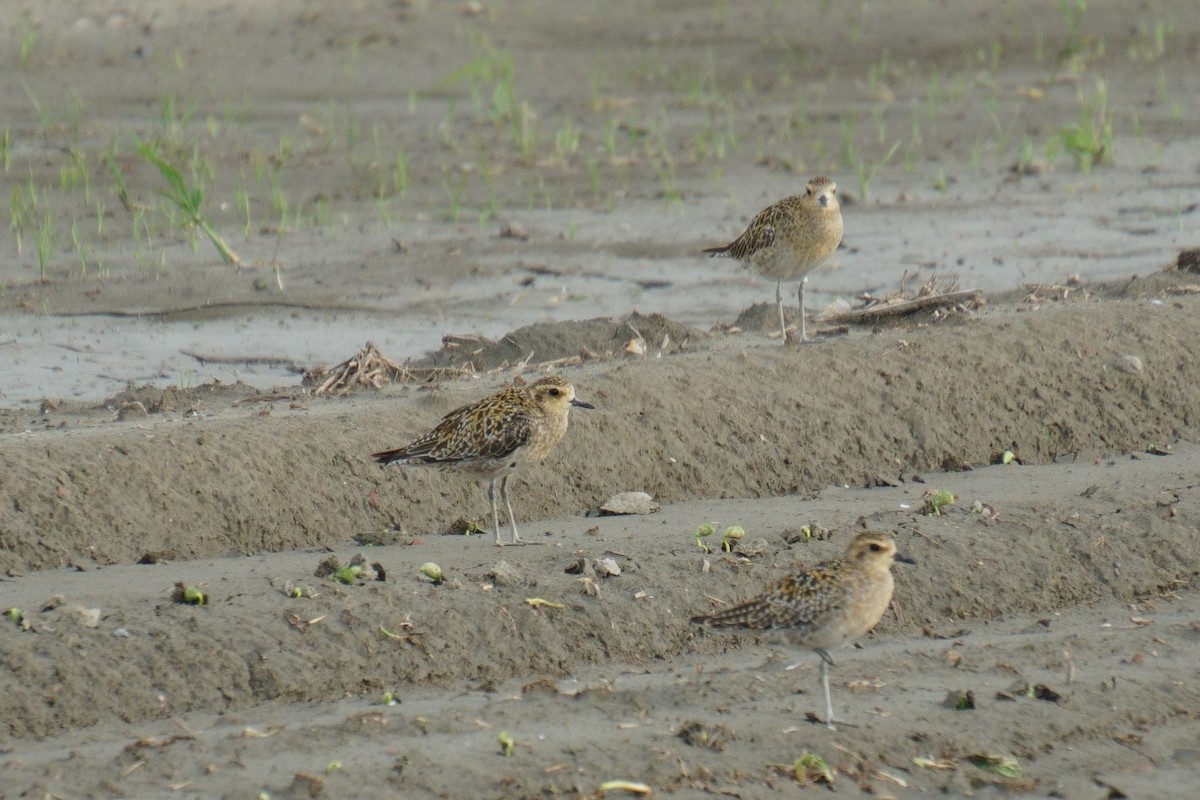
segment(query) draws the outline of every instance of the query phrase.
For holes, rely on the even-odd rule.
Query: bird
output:
[[[805,194],[790,196],[774,203],[756,214],[742,235],[726,245],[705,249],[705,253],[736,258],[765,276],[777,279],[776,299],[784,345],[788,343],[781,288],[782,280],[800,278],[798,297],[801,315],[799,341],[807,341],[804,305],[804,290],[807,274],[821,265],[838,247],[842,240],[844,227],[835,182],[827,177],[815,177],[807,182]]]
[[[814,650],[821,659],[820,675],[825,697],[826,725],[836,731],[827,670],[834,663],[827,650],[849,643],[867,633],[878,623],[891,601],[894,584],[891,568],[895,560],[914,565],[914,560],[898,553],[892,534],[865,530],[852,540],[843,556],[787,575],[749,601],[713,614],[693,617],[691,623],[727,632],[756,634],[788,644]],[[786,669],[795,669],[799,661]]]
[[[496,544],[502,547],[497,499],[497,486],[508,512],[513,544],[521,544],[508,491],[508,478],[525,465],[543,460],[563,437],[567,429],[570,407],[594,409],[593,405],[576,398],[573,385],[560,376],[545,376],[528,386],[513,385],[482,399],[451,411],[430,431],[402,447],[375,453],[371,456],[382,465],[421,465],[459,473],[471,479],[488,481],[488,496],[491,503]]]

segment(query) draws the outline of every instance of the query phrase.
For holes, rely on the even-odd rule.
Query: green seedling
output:
[[[721,547],[724,552],[731,552],[736,547],[738,542],[744,537],[746,531],[740,526],[734,525],[726,528],[722,531],[721,540]]]
[[[393,706],[398,704],[393,692],[389,691],[385,691],[382,696],[382,700],[383,704],[389,706]]]
[[[51,211],[47,208],[44,212],[43,217],[36,231],[35,245],[39,266],[39,278],[42,283],[47,283],[47,270],[50,261],[57,247],[57,243]]]
[[[798,783],[805,785],[809,783],[823,782],[832,786],[833,774],[824,759],[817,755],[806,751],[793,764],[794,775]]]
[[[955,505],[956,497],[950,492],[946,490],[936,490],[925,493],[925,503],[922,509],[922,513],[931,516],[941,516],[943,507]]]
[[[53,126],[53,120],[50,116],[48,111],[43,107],[37,97],[26,83],[22,82],[22,87],[26,94],[38,117],[41,129],[45,132]]]
[[[711,523],[704,523],[697,528],[694,534],[695,542],[702,551],[707,554],[712,552],[712,549],[704,542],[704,538],[711,536],[716,532],[715,526]]]
[[[209,596],[196,587],[188,586],[182,582],[177,582],[173,594],[173,599],[179,603],[199,606],[208,604]]]
[[[870,185],[879,171],[888,163],[902,143],[898,139],[878,162],[870,163],[859,161],[856,166],[856,172],[860,198],[865,198],[868,194]]]
[[[1065,65],[1069,65],[1072,71],[1078,71],[1082,69],[1082,63],[1087,53],[1088,38],[1080,32],[1087,10],[1087,0],[1058,0],[1059,13],[1068,24],[1069,30],[1066,38],[1057,54],[1057,59],[1052,80]]]
[[[362,565],[353,565],[341,567],[332,573],[330,577],[336,582],[347,585],[352,584],[357,580],[362,571]]]
[[[436,562],[427,562],[419,567],[419,574],[431,580],[436,586],[444,581],[444,574],[442,569]]]
[[[22,67],[28,66],[37,40],[37,32],[31,24],[22,33],[20,48],[20,63]],[[30,24],[27,18],[26,24]]]
[[[502,756],[509,757],[513,755],[515,748],[515,742],[512,736],[506,731],[502,731],[498,734],[497,739],[500,745],[500,751]]]
[[[132,202],[129,196],[121,169],[116,163],[112,155],[105,155],[105,161],[113,178],[117,191],[118,198],[125,210],[131,213],[144,210],[144,208]],[[135,222],[134,231],[135,239],[137,235],[137,226]]]
[[[1067,125],[1060,129],[1047,146],[1048,157],[1054,158],[1060,150],[1065,150],[1073,156],[1082,172],[1088,173],[1095,164],[1113,160],[1113,116],[1108,104],[1106,83],[1101,79],[1097,79],[1093,92],[1079,95],[1080,112],[1078,121]]]
[[[184,214],[183,225],[193,225],[206,235],[224,262],[236,266],[240,265],[240,258],[213,228],[202,212],[203,188],[198,185],[189,187],[178,170],[159,155],[155,146],[150,143],[140,143],[138,149],[143,158],[152,163],[157,167],[168,185],[168,190],[159,192]]]

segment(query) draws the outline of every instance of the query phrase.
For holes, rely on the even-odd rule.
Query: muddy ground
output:
[[[0,797],[594,797],[609,780],[639,783],[659,797],[794,795],[803,754],[824,758],[838,796],[1190,797],[1200,792],[1200,503],[1198,274],[1175,267],[1179,250],[1195,246],[1200,29],[1189,3],[1092,4],[1079,14],[1048,3],[731,4],[359,3],[289,5],[23,2],[0,23],[4,164],[11,219],[0,262],[0,608],[16,609],[0,628]],[[686,618],[753,593],[792,566],[834,556],[861,526],[891,530],[917,566],[897,566],[896,605],[872,636],[834,654],[835,733],[818,723],[817,660],[754,641],[698,633]],[[841,329],[798,348],[770,339],[772,286],[730,262],[696,256],[814,173],[834,176],[846,198],[846,247],[808,283],[812,314],[937,280],[983,290],[982,301]],[[526,547],[501,549],[460,529],[489,517],[483,489],[448,475],[378,468],[368,453],[409,440],[457,405],[553,368],[597,409],[575,411],[564,445],[513,484]],[[299,373],[349,357],[369,339],[415,378],[374,390],[316,397]],[[203,211],[241,259],[226,265],[161,194],[163,178],[136,148],[148,140],[203,193]],[[322,560],[363,554],[384,578],[345,585],[315,574]],[[637,518],[594,515],[609,495],[649,491],[663,509]],[[747,530],[733,552],[702,552],[692,534],[704,521]],[[575,572],[607,557],[621,568],[617,577]],[[930,515],[925,494],[949,490],[955,504]],[[1014,759],[1004,774],[979,766],[981,754]],[[203,592],[204,606],[177,602],[178,583]],[[435,587],[417,570],[437,561],[448,579]],[[646,354],[624,352],[640,333]]]

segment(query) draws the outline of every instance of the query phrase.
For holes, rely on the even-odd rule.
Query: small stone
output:
[[[81,606],[73,606],[67,609],[77,622],[88,628],[96,628],[100,625],[101,611],[99,608],[85,608]]]
[[[608,576],[620,576],[621,570],[615,559],[609,557],[598,559],[595,563],[595,570],[596,574],[603,577]]]
[[[565,569],[566,574],[576,574],[588,577],[596,577],[596,572],[588,558],[580,558]]]
[[[117,416],[119,420],[123,420],[137,418],[144,418],[148,416],[147,408],[139,401],[134,401],[123,404],[118,411]]]
[[[518,222],[510,222],[502,227],[499,234],[501,238],[509,238],[524,241],[528,240],[529,235],[523,226]]]
[[[764,537],[756,537],[749,540],[743,539],[740,543],[738,549],[738,553],[749,558],[759,557],[770,551],[770,544]]]
[[[601,512],[610,515],[640,515],[654,513],[658,511],[660,507],[648,493],[634,491],[620,493],[612,497],[601,506]]]
[[[1121,371],[1132,374],[1141,372],[1145,369],[1142,361],[1137,355],[1123,355],[1116,361],[1114,366]]]
[[[494,565],[488,573],[488,575],[496,586],[507,586],[521,584],[523,580],[519,572],[511,565],[507,561],[501,560]]]

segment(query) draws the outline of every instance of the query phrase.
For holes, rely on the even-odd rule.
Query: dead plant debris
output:
[[[820,322],[834,324],[861,324],[874,323],[884,319],[904,317],[920,312],[932,310],[932,321],[939,321],[953,315],[964,314],[982,308],[986,305],[981,289],[962,290],[956,275],[952,274],[942,277],[935,272],[920,286],[914,291],[907,288],[906,283],[914,277],[906,271],[900,281],[899,290],[879,297],[866,293],[858,297],[862,305],[858,308],[845,311],[837,311],[823,315]]]
[[[318,366],[304,372],[302,382],[303,386],[316,386],[311,393],[315,396],[331,393],[344,396],[357,389],[366,388],[379,389],[390,383],[425,383],[438,382],[450,378],[474,375],[474,371],[458,367],[414,367],[400,363],[382,354],[372,342],[367,342],[364,347],[353,356],[330,369]]]

